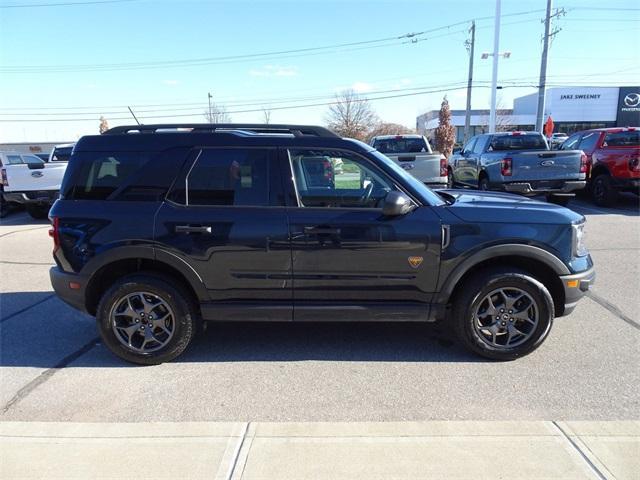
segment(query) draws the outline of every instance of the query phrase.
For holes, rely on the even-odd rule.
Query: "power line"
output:
[[[314,47],[248,54],[217,57],[210,57],[191,59],[170,60],[151,62],[134,62],[103,64],[34,65],[25,65],[3,66],[0,70],[5,73],[56,73],[76,71],[88,71],[123,70],[147,68],[163,68],[175,66],[197,66],[224,63],[231,63],[251,61],[258,59],[276,59],[291,58],[302,55],[335,53],[331,50],[346,48],[350,49],[342,51],[355,51],[349,47],[377,48],[398,45],[406,43],[415,43],[419,37],[432,33],[450,29],[457,26],[467,25],[472,19],[462,21],[418,32],[413,32],[389,37]],[[539,9],[503,15],[506,17],[526,15],[543,11]],[[475,19],[477,21],[493,19],[489,16]],[[459,32],[455,31],[441,36]]]
[[[140,0],[95,0],[97,1],[75,2],[54,3],[32,4],[22,4],[0,5],[0,8],[8,9],[15,8],[27,8],[46,7],[69,6],[80,6],[101,4],[122,3],[127,3],[136,1]]]

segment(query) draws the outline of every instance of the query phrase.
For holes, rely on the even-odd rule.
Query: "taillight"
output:
[[[52,226],[49,230],[49,235],[53,240],[54,246],[54,250],[52,251],[56,252],[59,248],[60,246],[59,231],[59,218],[57,217],[52,217]]]
[[[585,173],[585,175],[588,171],[588,159],[587,155],[583,152],[581,155],[580,164],[580,173]]]
[[[6,171],[6,169],[2,168],[1,171],[2,185],[6,187],[10,186],[9,185],[7,176]]]
[[[631,158],[629,162],[629,169],[634,172],[640,172],[640,157],[634,157],[636,158]]]
[[[506,158],[502,159],[501,164],[501,175],[504,176],[512,176],[512,158]]]
[[[441,157],[440,162],[440,175],[441,177],[445,177],[448,175],[447,164],[447,160],[445,157]]]

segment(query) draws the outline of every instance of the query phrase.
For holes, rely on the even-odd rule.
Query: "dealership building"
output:
[[[576,86],[574,87],[550,88],[546,89],[545,120],[549,115],[553,119],[555,132],[571,133],[592,128],[623,126],[640,126],[640,87],[600,87]],[[534,93],[514,99],[513,108],[497,110],[496,123],[499,130],[531,130],[535,129],[538,93]],[[435,128],[439,125],[439,111],[435,110],[416,117],[416,130],[432,139]],[[488,131],[489,110],[471,110],[470,136]],[[456,142],[462,142],[464,134],[465,110],[451,110],[451,122],[456,128]]]

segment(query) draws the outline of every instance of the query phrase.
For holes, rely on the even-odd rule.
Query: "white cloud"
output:
[[[166,85],[170,86],[174,86],[178,84],[179,82],[178,80],[170,79],[168,80],[163,80],[163,83]]]
[[[356,83],[352,84],[351,89],[355,91],[357,93],[365,93],[369,92],[374,89],[372,85],[365,82],[354,82]]]
[[[259,77],[292,77],[298,75],[298,68],[294,66],[268,65],[266,65],[258,69],[253,69],[249,71],[249,75]]]

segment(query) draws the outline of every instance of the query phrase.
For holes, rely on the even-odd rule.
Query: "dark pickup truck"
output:
[[[628,127],[626,128],[608,128],[588,130],[574,134],[565,141],[560,148],[562,151],[580,149],[586,154],[588,161],[588,178],[587,189],[591,194],[595,203],[602,206],[612,206],[616,203],[619,191],[628,191],[636,194],[640,193],[640,127]]]
[[[472,186],[482,190],[498,190],[528,195],[546,194],[547,200],[564,205],[574,196],[573,192],[584,188],[586,184],[587,160],[585,155],[579,150],[552,151],[541,134],[534,132],[506,132],[493,134],[482,134],[471,138],[460,152],[455,153],[450,159],[448,171],[450,187],[456,184]]]

